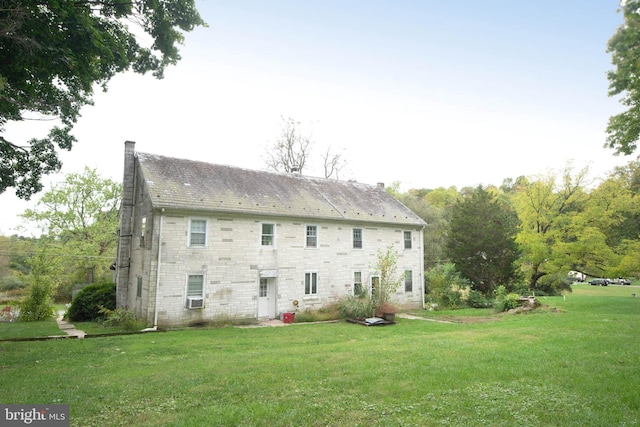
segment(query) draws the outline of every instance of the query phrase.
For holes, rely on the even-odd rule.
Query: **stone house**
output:
[[[383,184],[373,185],[308,177],[303,175],[265,172],[136,152],[135,143],[127,141],[125,147],[123,190],[115,277],[117,286],[117,307],[129,309],[153,326],[175,327],[217,320],[250,320],[276,318],[283,312],[319,308],[338,299],[375,286],[379,276],[375,269],[379,252],[393,245],[398,252],[398,272],[404,275],[404,282],[393,297],[394,303],[406,307],[420,307],[423,303],[423,229],[426,223],[386,191]]]

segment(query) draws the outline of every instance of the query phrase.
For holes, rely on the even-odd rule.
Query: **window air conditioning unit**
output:
[[[198,309],[203,308],[204,304],[204,301],[202,297],[187,297],[187,308],[190,309]]]

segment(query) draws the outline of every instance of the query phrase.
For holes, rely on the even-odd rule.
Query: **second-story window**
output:
[[[145,247],[146,227],[146,217],[142,217],[141,220],[140,239],[140,247]]]
[[[263,246],[274,246],[274,224],[263,223],[262,225],[261,244]]]
[[[412,232],[410,231],[404,231],[404,249],[412,249]]]
[[[190,223],[189,244],[190,247],[202,247],[206,246],[206,233],[207,225],[206,220],[202,219],[191,219]]]
[[[363,247],[363,236],[362,229],[360,228],[354,228],[353,231],[353,248],[356,249],[362,249]]]
[[[306,241],[305,246],[308,248],[317,248],[318,241],[317,230],[317,226],[313,225],[307,225],[306,228]]]

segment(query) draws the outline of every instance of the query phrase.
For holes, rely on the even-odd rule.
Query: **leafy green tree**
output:
[[[636,150],[640,132],[640,80],[638,80],[638,65],[640,61],[640,15],[638,11],[640,7],[640,0],[627,0],[620,3],[624,22],[616,31],[608,43],[607,52],[611,54],[615,69],[608,72],[609,96],[623,95],[620,101],[627,109],[627,110],[610,118],[607,128],[607,141],[606,146],[615,150],[616,154],[631,154]]]
[[[588,195],[584,190],[584,185],[587,181],[588,167],[575,174],[569,164],[560,175],[560,181],[553,173],[534,180],[522,180],[511,201],[517,212],[521,227],[516,239],[522,251],[521,270],[525,275],[531,289],[536,290],[538,280],[545,275],[560,271],[581,270],[576,264],[582,263],[563,254],[560,243],[577,242],[579,238],[575,232],[575,223],[576,215],[583,211]],[[597,240],[592,240],[590,244],[597,244]]]
[[[29,259],[35,251],[37,239],[23,237],[15,235],[8,237],[0,235],[0,291],[5,291],[23,288],[27,285],[20,278],[29,273]]]
[[[68,174],[63,181],[45,192],[34,208],[26,211],[22,217],[39,225],[44,234],[42,239],[49,245],[56,248],[58,256],[64,257],[69,268],[66,274],[65,285],[71,285],[75,283],[89,283],[110,278],[109,266],[113,261],[116,253],[119,202],[121,193],[119,184],[109,179],[102,179],[95,169],[85,168],[84,174]]]
[[[468,285],[468,280],[462,277],[456,269],[455,263],[445,263],[436,265],[425,272],[425,277],[427,285],[426,290],[429,299],[434,302],[438,302],[444,306],[456,308],[462,300],[462,292]]]
[[[518,219],[515,213],[511,207],[497,200],[496,196],[479,185],[465,197],[454,205],[451,212],[449,239],[446,246],[446,252],[450,261],[454,263],[463,276],[470,280],[471,289],[480,291],[485,294],[491,293],[497,285],[506,284],[517,277],[513,263],[519,257],[519,251],[514,239],[517,233]]]
[[[39,252],[29,259],[30,272],[22,278],[29,286],[28,293],[21,305],[21,309],[19,319],[23,321],[36,321],[45,320],[53,316],[55,309],[53,302],[53,295],[59,283],[60,259],[56,257],[52,257],[46,246],[41,246],[38,251]]]
[[[577,218],[575,227],[578,237],[573,245],[581,247],[597,239],[598,245],[592,245],[582,258],[586,273],[595,276],[613,277],[635,275],[639,270],[632,268],[628,268],[635,264],[624,260],[640,257],[635,244],[640,236],[640,189],[637,183],[640,172],[640,162],[630,162],[627,166],[616,168],[598,187],[591,191],[590,196],[583,212]]]
[[[398,193],[397,187],[393,187],[389,190],[396,198],[409,208],[428,224],[423,233],[424,257],[425,268],[428,269],[439,264],[444,257],[444,246],[447,238],[448,220],[448,211],[445,206],[436,206],[428,200],[427,196],[433,190],[421,189],[412,189],[405,193]]]
[[[397,266],[398,254],[396,249],[392,245],[383,251],[379,249],[377,254],[376,271],[380,276],[380,280],[378,284],[372,291],[372,303],[374,310],[380,309],[384,305],[390,302],[392,294],[396,292],[398,288],[401,284],[404,278],[403,276],[397,274]]]
[[[206,25],[195,8],[195,0],[76,0],[72,1],[18,0],[5,0],[0,7],[0,165],[0,193],[13,186],[18,197],[27,199],[42,189],[41,176],[60,170],[61,165],[56,148],[70,150],[76,139],[70,134],[83,106],[91,104],[95,84],[106,91],[109,80],[115,75],[130,69],[141,74],[148,72],[161,79],[166,66],[177,63],[180,58],[177,46],[185,40],[182,32]],[[59,125],[52,128],[46,138],[34,138],[27,142],[5,140],[2,134],[8,121],[34,120],[59,120]],[[150,42],[146,44],[140,42],[151,36]]]

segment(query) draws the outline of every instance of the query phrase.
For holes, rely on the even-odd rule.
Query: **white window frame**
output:
[[[410,269],[405,269],[404,272],[404,292],[407,293],[413,293],[413,271]],[[411,287],[412,288],[408,289],[407,288],[408,283]],[[409,278],[409,281],[406,280]]]
[[[352,276],[353,282],[353,295],[355,296],[361,294],[364,290],[362,280],[362,271],[354,271]],[[360,289],[360,293],[359,291],[358,293],[356,288],[359,284]],[[359,280],[357,280],[357,275],[359,275]]]
[[[259,281],[259,297],[263,298],[268,296],[268,278],[263,278],[261,277]]]
[[[352,230],[352,249],[363,249],[364,244],[363,239],[364,241],[364,233],[362,228],[355,228],[355,226]],[[357,239],[356,241],[356,231],[359,231],[360,236],[359,237],[359,242]],[[356,246],[357,241],[359,244],[359,246]]]
[[[370,275],[369,284],[370,299],[374,297],[374,287],[373,285],[374,279],[377,279],[378,286],[382,285],[381,284],[381,276],[378,271],[375,273]]]
[[[276,227],[275,223],[265,222],[260,224],[261,247],[275,247],[275,242],[276,234],[275,236],[276,231]],[[264,231],[264,226],[269,224],[272,228],[272,233],[270,234],[265,234]],[[269,237],[271,238],[271,242],[270,244],[266,244],[264,243],[264,239],[265,237]]]
[[[319,231],[318,233],[319,228],[317,225],[309,224],[305,226],[305,248],[310,249],[317,249],[319,246]],[[315,245],[313,246],[309,246],[309,228],[312,227],[315,229]]]
[[[206,275],[203,273],[188,273],[186,276],[185,291],[185,295],[188,297],[204,298],[205,292]],[[202,278],[202,285],[201,292],[197,293],[197,294],[192,292],[190,295],[189,286],[189,282],[191,277],[196,277],[198,276]]]
[[[304,276],[304,296],[314,296],[318,295],[318,272],[315,270],[308,270],[310,271],[305,271]],[[312,279],[315,278],[315,292],[314,292]],[[307,279],[309,277],[309,285]],[[306,292],[308,288],[309,292]]]
[[[405,250],[409,250],[413,249],[413,235],[412,231],[408,230],[404,230],[406,231],[403,231],[403,247]],[[407,240],[407,232],[409,236],[409,240]],[[407,242],[409,246],[408,248],[407,246]]]
[[[188,246],[192,248],[207,247],[208,245],[208,223],[207,219],[203,218],[189,218],[188,241]],[[192,227],[194,222],[204,222],[204,242],[195,244],[192,241],[194,233]],[[198,232],[197,234],[202,234],[202,232]]]

